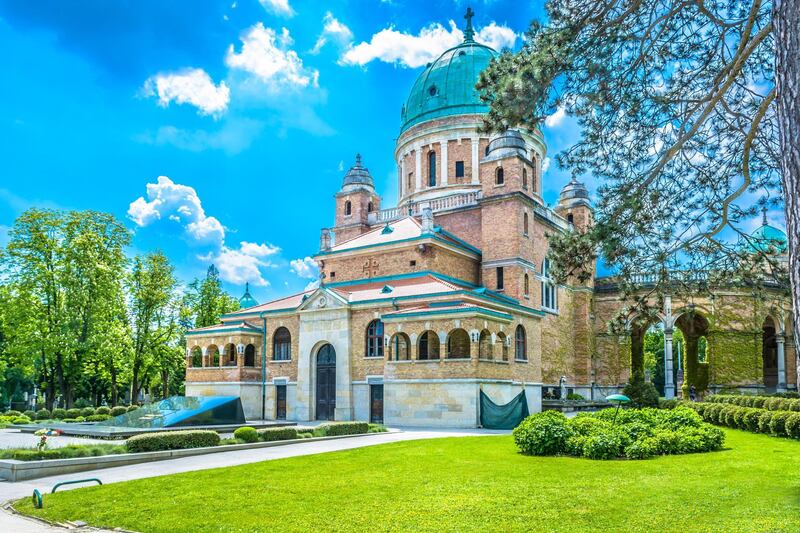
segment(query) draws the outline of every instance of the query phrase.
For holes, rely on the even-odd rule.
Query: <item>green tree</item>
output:
[[[559,107],[578,119],[582,132],[576,144],[557,159],[575,175],[590,174],[601,180],[595,226],[587,233],[552,237],[551,246],[559,276],[590,277],[594,251],[598,249],[618,269],[629,297],[638,290],[633,275],[643,271],[660,274],[656,293],[696,288],[695,280],[667,276],[676,270],[717,272],[708,283],[740,278],[758,284],[765,268],[783,282],[787,273],[770,254],[745,253],[737,241],[750,242],[745,226],[761,206],[784,204],[789,240],[789,276],[796,328],[800,302],[800,151],[794,149],[800,130],[800,36],[800,6],[797,2],[752,0],[739,2],[684,0],[620,2],[616,0],[548,0],[547,5],[548,24],[532,23],[525,45],[517,54],[505,53],[482,74],[478,87],[492,106],[485,123],[488,129],[501,130],[512,126],[536,127]],[[646,300],[641,297],[634,306],[646,307]],[[795,336],[795,346],[800,354],[800,336]]]
[[[186,295],[186,304],[194,316],[193,327],[205,327],[219,323],[221,315],[235,311],[239,308],[238,300],[222,289],[218,270],[213,264],[208,268],[206,277],[202,280],[196,279],[189,284],[189,289]]]
[[[177,284],[173,267],[166,256],[160,251],[133,258],[133,266],[127,281],[130,321],[133,335],[130,385],[131,401],[136,401],[146,379],[159,368],[167,366],[163,358],[171,356],[163,347],[175,342],[178,335],[176,296],[175,292]]]

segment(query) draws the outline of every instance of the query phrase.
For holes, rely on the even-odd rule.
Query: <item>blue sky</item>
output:
[[[227,288],[237,297],[248,280],[259,301],[305,288],[313,275],[305,258],[317,251],[320,228],[333,225],[334,195],[357,152],[361,152],[387,207],[396,201],[392,152],[399,125],[400,109],[421,66],[460,40],[467,2],[451,0],[381,0],[305,2],[299,0],[155,1],[148,0],[0,1],[0,72],[4,73],[0,96],[6,104],[0,108],[0,245],[15,217],[29,206],[99,210],[113,213],[135,232],[131,254],[161,248],[170,256],[184,282],[203,274],[211,261],[220,269]],[[493,45],[518,47],[531,19],[541,15],[541,2],[472,1],[478,38]],[[569,118],[553,117],[545,131],[551,156],[577,138]],[[552,202],[568,177],[552,165],[545,173],[545,200]]]

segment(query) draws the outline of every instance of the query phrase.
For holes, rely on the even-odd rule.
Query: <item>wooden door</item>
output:
[[[281,420],[286,420],[286,411],[287,389],[286,385],[276,385],[276,419]]]
[[[383,384],[378,385],[370,385],[370,422],[383,424],[383,415],[384,411],[383,404]]]
[[[336,393],[336,356],[335,351],[332,345],[326,344],[318,351],[316,359],[317,364],[316,375],[316,420],[334,420]]]

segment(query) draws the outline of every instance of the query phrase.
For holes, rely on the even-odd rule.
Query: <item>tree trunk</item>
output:
[[[162,392],[162,398],[166,398],[169,397],[169,370],[161,370]]]
[[[119,405],[117,377],[116,374],[116,369],[112,364],[110,368],[111,382],[111,395],[112,405]]]
[[[776,107],[780,147],[778,153],[784,193],[786,224],[788,240],[789,268],[793,326],[792,331],[796,358],[800,358],[800,337],[798,327],[800,312],[800,60],[800,3],[794,0],[773,0],[773,19],[776,48],[775,53],[775,75],[777,92]],[[796,374],[800,377],[800,363]]]

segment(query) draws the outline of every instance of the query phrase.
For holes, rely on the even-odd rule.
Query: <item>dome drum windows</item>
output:
[[[431,150],[428,154],[428,187],[436,187],[437,173],[437,159],[435,151]]]

